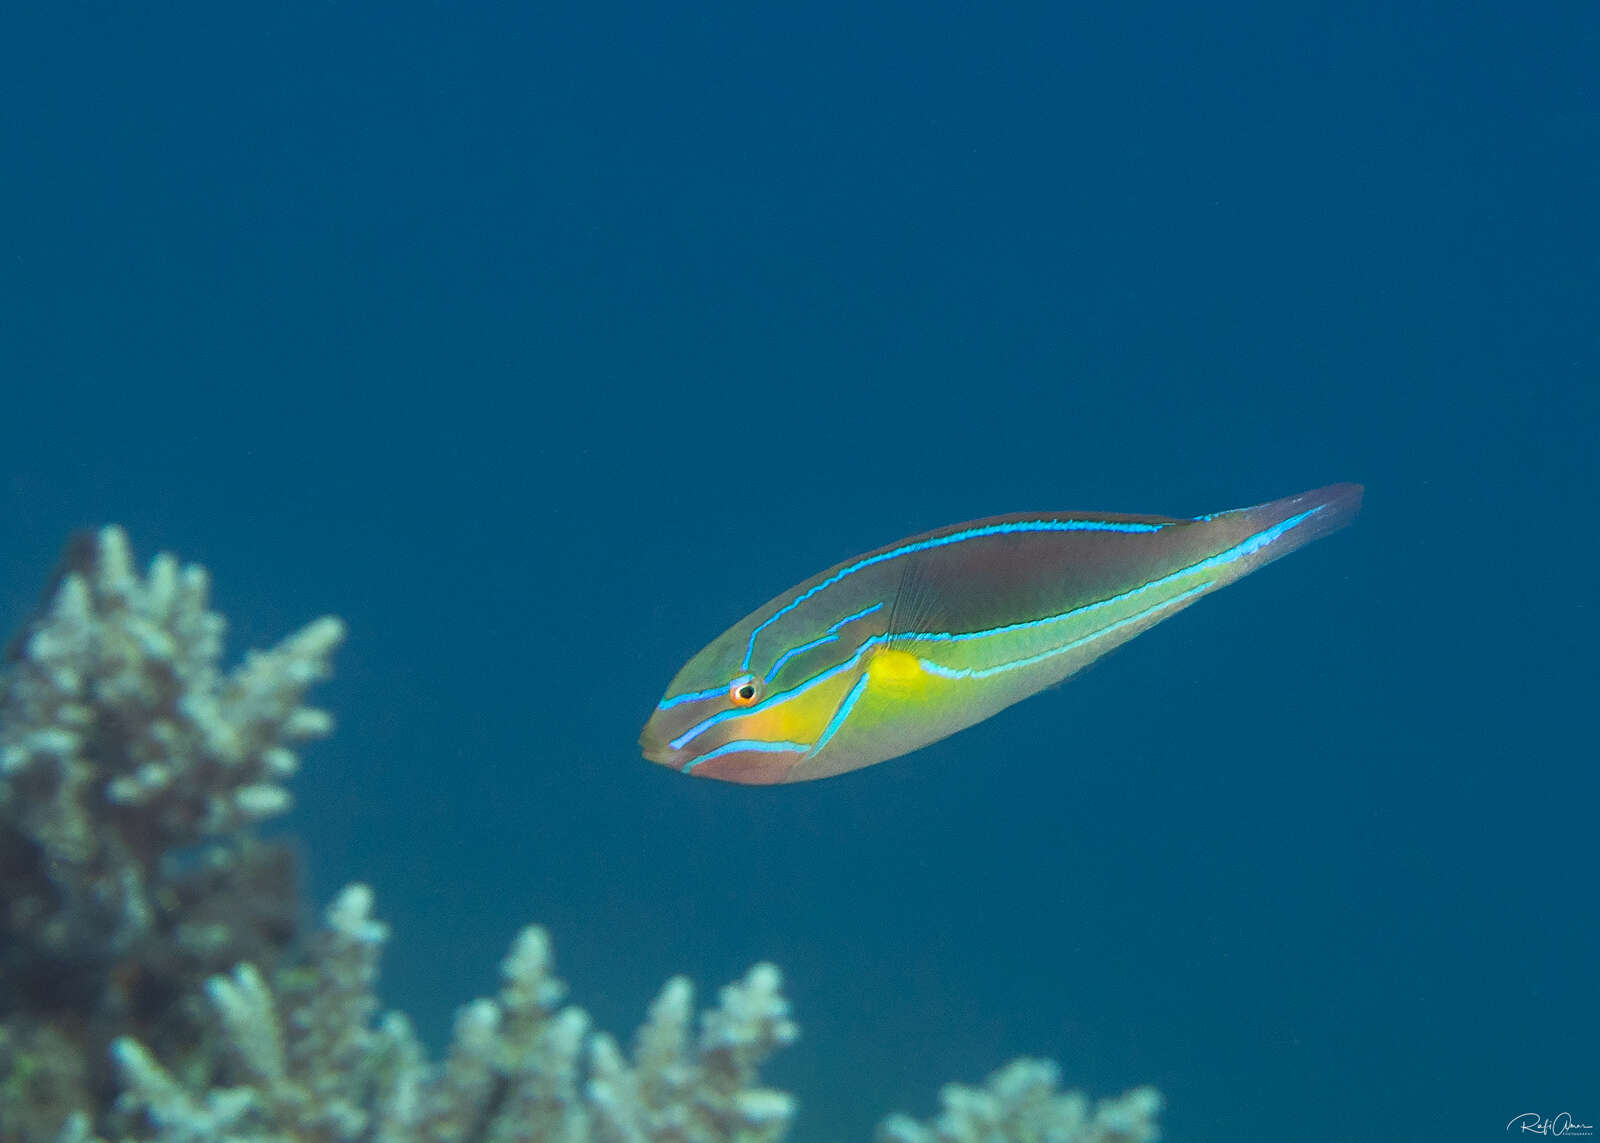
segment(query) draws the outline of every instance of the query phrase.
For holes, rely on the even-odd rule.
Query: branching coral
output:
[[[461,1008],[445,1060],[431,1064],[403,1014],[381,1011],[375,992],[379,955],[389,936],[364,885],[343,890],[314,934],[298,934],[293,869],[286,849],[253,839],[249,827],[289,807],[284,782],[299,765],[291,744],[327,733],[329,716],[302,704],[306,688],[325,675],[343,625],[324,618],[225,675],[221,669],[223,619],[207,608],[207,574],[162,555],[136,576],[122,532],[110,528],[72,548],[48,602],[15,644],[0,690],[0,1143],[517,1143],[776,1143],[794,1121],[796,1100],[759,1083],[762,1063],[797,1037],[776,967],[758,964],[695,1023],[692,985],[674,977],[654,1001],[629,1055],[566,999],[544,931],[524,929],[503,963],[500,993]],[[1144,1143],[1155,1138],[1159,1098],[1146,1088],[1091,1109],[1081,1095],[1059,1093],[1053,1065],[1018,1060],[978,1090],[949,1086],[935,1123],[892,1117],[880,1128],[881,1143]]]
[[[1017,1059],[991,1075],[982,1089],[949,1083],[940,1093],[943,1110],[935,1120],[922,1124],[903,1115],[890,1116],[878,1128],[878,1143],[984,1143],[998,1139],[1017,1143],[1140,1143],[1158,1138],[1157,1118],[1163,1101],[1153,1088],[1138,1088],[1115,1100],[1102,1100],[1092,1108],[1083,1093],[1060,1091],[1058,1067],[1050,1061]]]
[[[283,784],[299,764],[288,743],[327,734],[330,716],[300,703],[306,688],[327,673],[328,657],[343,637],[342,623],[329,617],[316,621],[269,652],[252,655],[230,675],[220,673],[224,620],[207,608],[208,578],[203,569],[158,556],[143,579],[133,572],[125,536],[108,528],[64,572],[47,609],[31,626],[0,689],[0,806],[8,873],[31,869],[34,879],[7,877],[8,929],[38,950],[126,953],[160,926],[167,901],[215,876],[216,854],[183,868],[164,860],[176,851],[214,838],[238,839],[246,827],[286,811],[291,799]],[[195,944],[214,939],[201,931],[181,934]]]
[[[327,733],[332,720],[301,702],[306,689],[323,674],[344,630],[336,619],[324,618],[225,675],[220,667],[225,621],[207,606],[208,576],[162,555],[139,577],[122,532],[110,528],[70,546],[50,598],[15,642],[0,682],[0,1013],[6,1033],[0,1043],[0,1136],[32,1125],[72,1091],[80,1103],[95,1100],[110,1081],[106,1048],[112,1036],[131,1030],[162,1048],[192,1041],[198,1033],[188,985],[244,960],[274,963],[294,937],[296,903],[291,852],[250,838],[246,828],[289,808],[284,782],[299,766],[291,744]]]
[[[207,608],[208,577],[203,569],[159,555],[143,579],[133,572],[126,538],[119,529],[107,528],[76,566],[66,570],[45,613],[32,625],[0,697],[0,796],[12,820],[51,860],[79,870],[126,862],[144,874],[170,849],[241,829],[287,810],[291,799],[282,784],[299,764],[288,743],[327,734],[332,722],[326,713],[300,704],[307,687],[326,674],[329,656],[343,638],[343,625],[331,616],[317,620],[270,652],[254,654],[227,676],[219,670],[226,621]],[[143,929],[138,909],[116,893],[131,910],[113,918],[112,940],[127,940]]]
[[[444,1066],[429,1066],[404,1017],[392,1012],[374,1023],[376,960],[387,933],[371,916],[371,892],[360,885],[347,888],[330,908],[311,963],[282,973],[276,990],[248,963],[207,983],[219,1033],[208,1068],[215,1081],[201,1093],[181,1084],[137,1039],[122,1037],[112,1046],[124,1088],[112,1120],[127,1136],[164,1143],[319,1141],[323,1143],[545,1140],[572,1143],[594,1140],[758,1141],[780,1138],[795,1110],[789,1096],[752,1087],[759,1062],[795,1035],[773,966],[758,965],[745,980],[724,990],[721,1006],[705,1015],[697,1048],[688,1048],[689,993],[686,981],[671,981],[653,1008],[632,1065],[623,1060],[609,1037],[590,1035],[588,1018],[580,1009],[560,1006],[565,987],[553,976],[548,939],[537,927],[523,931],[502,966],[503,986],[496,1000],[479,1000],[462,1009]]]

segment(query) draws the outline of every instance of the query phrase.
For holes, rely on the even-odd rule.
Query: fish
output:
[[[1363,486],[1344,482],[1251,507],[1188,518],[1094,512],[1008,514],[952,525],[904,539],[836,564],[773,598],[708,644],[677,672],[642,730],[639,743],[646,759],[689,775],[751,785],[795,783],[835,776],[902,756],[961,731],[1071,676],[1098,658],[1227,584],[1351,522],[1361,505]]]

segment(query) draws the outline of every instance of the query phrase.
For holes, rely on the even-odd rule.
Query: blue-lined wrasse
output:
[[[1001,516],[937,529],[844,561],[774,598],[706,646],[677,673],[639,739],[646,758],[686,773],[748,784],[775,784],[827,777],[896,757],[960,731],[1072,675],[1100,656],[1209,593],[1349,523],[1362,502],[1360,485],[1339,484],[1249,508],[1187,519],[1102,513],[1029,513]]]

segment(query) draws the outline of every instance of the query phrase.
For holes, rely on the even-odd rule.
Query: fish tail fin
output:
[[[1364,487],[1353,483],[1339,483],[1254,506],[1199,519],[1215,526],[1233,543],[1232,554],[1237,558],[1239,575],[1255,570],[1349,524],[1362,506]]]

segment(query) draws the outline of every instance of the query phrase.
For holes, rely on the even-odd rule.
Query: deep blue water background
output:
[[[0,606],[21,615],[70,527],[120,520],[144,556],[166,547],[211,567],[240,652],[330,610],[350,621],[337,679],[320,694],[341,722],[295,783],[314,903],[363,878],[395,930],[383,991],[441,1045],[454,1006],[495,987],[497,961],[520,924],[547,924],[577,1002],[624,1034],[670,972],[715,987],[764,957],[783,965],[805,1037],[769,1070],[804,1099],[799,1140],[863,1139],[886,1110],[931,1111],[939,1082],[977,1079],[1016,1053],[1047,1054],[1096,1094],[1158,1083],[1172,1139],[1494,1139],[1522,1111],[1600,1121],[1595,706],[1600,140],[1600,25],[1592,5],[1298,4],[1061,6],[865,5],[452,6],[398,2],[259,6],[64,4],[0,17],[0,377],[8,416],[0,462]],[[1082,508],[1191,514],[1253,503],[1340,479],[1369,486],[1358,524],[1179,616],[1064,687],[911,757],[813,786],[761,791],[688,780],[638,759],[636,731],[680,661],[750,608],[833,561],[920,529],[1006,510]]]

